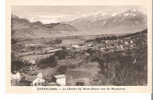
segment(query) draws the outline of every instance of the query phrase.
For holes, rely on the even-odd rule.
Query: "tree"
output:
[[[15,55],[13,52],[11,55],[11,72],[14,73],[15,71],[19,71],[23,68],[30,65],[28,62],[22,60],[16,56]]]
[[[55,56],[53,55],[52,57],[52,55],[44,59],[39,60],[38,63],[38,67],[41,68],[54,67],[57,65],[57,60]]]

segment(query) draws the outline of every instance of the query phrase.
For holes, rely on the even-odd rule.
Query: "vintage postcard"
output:
[[[151,0],[122,0],[107,2],[95,0],[93,3],[89,0],[71,1],[65,0],[60,2],[47,0],[29,0],[25,1],[21,0],[7,0],[6,7],[6,26],[7,28],[6,32],[7,42],[6,46],[7,50],[7,55],[6,78],[7,82],[6,87],[8,92],[15,93],[51,93],[66,92],[70,93],[75,92],[87,93],[85,92],[102,93],[108,93],[112,92],[119,93],[137,92],[146,93],[151,93],[152,85],[152,22],[152,6]]]

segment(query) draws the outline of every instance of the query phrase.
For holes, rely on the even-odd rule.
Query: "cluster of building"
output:
[[[80,45],[81,44],[77,45],[73,45],[72,47],[76,49],[85,50],[86,50],[90,48],[94,50],[97,49],[95,50],[99,50],[103,52],[107,52],[120,51],[130,49],[132,49],[138,46],[139,44],[138,42],[140,41],[142,44],[143,42],[146,43],[147,38],[146,40],[147,34],[146,36],[147,30],[145,30],[141,32],[132,33],[134,34],[129,34],[121,36],[108,36],[98,37],[94,39],[88,40],[82,44]]]
[[[95,40],[88,42],[85,43],[80,45],[78,43],[78,45],[76,44],[71,46],[71,48],[79,51],[84,50],[92,49],[95,50],[99,50],[103,52],[107,52],[120,51],[128,49],[132,49],[136,47],[136,44],[134,40],[130,39],[118,39],[114,40],[101,40],[100,44],[99,42],[98,44]]]
[[[72,50],[80,52],[81,51],[85,51],[89,49],[98,50],[105,53],[106,52],[123,51],[121,50],[131,49],[135,48],[137,46],[136,41],[138,40],[135,40],[136,38],[137,37],[139,38],[139,36],[136,36],[135,38],[132,38],[128,36],[128,37],[119,38],[115,39],[108,39],[98,38],[98,39],[96,38],[89,41],[85,41],[77,44],[72,44],[68,46],[57,46],[51,47],[53,46],[47,47],[42,48],[44,49],[39,50],[35,50],[27,52],[19,53],[20,58],[21,57],[29,55],[39,55],[54,54],[58,51],[60,51],[64,49],[61,47],[65,47],[66,50]]]
[[[101,45],[100,44],[99,49],[104,52],[109,51],[107,52],[112,51],[120,51],[128,49],[132,49],[136,47],[136,43],[133,42],[135,41],[128,39],[122,39],[124,40],[120,39],[122,40],[109,40],[103,41],[103,43],[102,44],[104,45]]]
[[[44,78],[42,73],[38,73],[36,77],[30,82],[29,83],[30,86],[65,86],[66,84],[66,76],[63,74],[59,75],[55,75],[53,76],[55,80],[51,82],[46,81],[45,78]],[[16,74],[12,74],[11,77],[11,83],[13,86],[17,86],[21,84],[23,80],[25,82],[27,81],[23,79],[25,79],[25,78],[21,73],[17,72]]]
[[[79,52],[82,51],[87,51],[88,49],[97,50],[105,53],[110,52],[121,51],[129,49],[131,49],[135,48],[137,44],[136,45],[135,40],[128,38],[130,39],[126,38],[124,39],[108,40],[101,40],[100,43],[95,40],[89,42],[85,42],[80,44],[74,44],[68,47],[65,47],[66,50],[70,50]],[[46,47],[48,48],[44,48],[43,50],[36,52],[37,51],[33,51],[25,53],[22,54],[21,52],[20,56],[23,57],[21,56],[34,55],[43,55],[50,54],[54,55],[57,52],[63,50],[63,48],[62,47],[56,48],[50,47]],[[32,65],[34,61],[32,60],[30,61],[29,62],[33,61],[32,62]]]

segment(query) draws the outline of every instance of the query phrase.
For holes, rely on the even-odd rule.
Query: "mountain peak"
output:
[[[89,16],[83,17],[84,18],[80,17],[79,19],[73,20],[70,24],[78,28],[79,29],[84,31],[97,32],[114,33],[135,32],[142,30],[145,28],[146,28],[146,15],[142,13],[142,12],[137,9],[131,8],[133,9],[128,9],[118,12],[106,13],[100,12],[93,14]]]
[[[130,15],[136,16],[137,15],[141,15],[139,14],[143,15],[145,14],[137,9],[133,8],[132,9],[128,9],[122,13],[126,14],[125,15],[125,16]]]

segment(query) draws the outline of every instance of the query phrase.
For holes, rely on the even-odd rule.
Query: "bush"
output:
[[[56,74],[65,74],[67,70],[67,66],[66,65],[62,65],[64,66],[61,66],[57,69]]]
[[[30,65],[28,62],[22,60],[17,57],[12,53],[11,56],[11,72],[14,73],[14,71],[19,71],[23,68]]]
[[[41,68],[54,67],[57,65],[57,61],[56,57],[51,55],[51,56],[48,57],[44,59],[42,59],[38,61],[38,67]]]
[[[61,60],[61,59],[65,59],[68,54],[66,50],[60,50],[61,51],[57,51],[55,54],[56,57]]]
[[[140,49],[136,50],[129,50],[121,52],[116,52],[104,54],[102,54],[99,52],[92,52],[92,54],[90,57],[90,61],[95,61],[99,63],[101,71],[99,71],[99,77],[98,75],[99,83],[97,84],[104,85],[142,85],[147,83],[147,53],[145,49],[140,50]],[[125,53],[124,55],[122,54],[123,52]],[[136,63],[135,61],[136,58]]]

